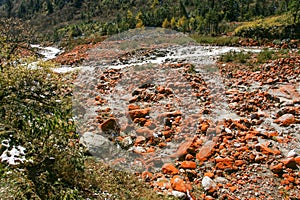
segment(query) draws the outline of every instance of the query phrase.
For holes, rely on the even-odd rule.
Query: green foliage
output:
[[[243,52],[229,51],[231,52],[226,53],[222,55],[221,54],[220,61],[225,62],[231,62],[246,63],[249,58],[251,57],[251,53],[249,52],[245,52],[241,51]]]
[[[59,30],[71,24],[97,24],[101,26],[97,29],[89,29],[73,26],[73,29],[65,37],[78,37],[83,35],[88,36],[96,32],[100,35],[108,35],[122,32],[133,28],[146,26],[151,27],[168,27],[166,19],[170,22],[169,26],[173,29],[185,32],[196,33],[202,35],[219,35],[231,30],[233,22],[239,21],[240,22],[277,15],[289,13],[289,18],[293,23],[294,27],[290,27],[291,23],[285,24],[276,23],[270,26],[266,23],[255,21],[252,26],[245,24],[234,32],[239,36],[247,37],[278,38],[296,36],[299,30],[296,28],[299,22],[299,0],[285,1],[286,0],[273,1],[269,0],[263,1],[240,1],[236,0],[214,1],[201,1],[197,0],[187,1],[178,0],[174,1],[169,0],[163,1],[154,0],[148,1],[94,1],[70,0],[66,1],[58,0],[54,1],[48,0],[45,2],[38,0],[32,1],[22,1],[18,3],[15,1],[8,1],[2,6],[3,14],[0,7],[0,13],[3,16],[16,16],[23,19],[29,19],[33,24],[37,25],[40,32],[47,38],[51,34],[57,40],[60,38],[56,31],[53,35],[51,30],[54,27]],[[142,13],[140,17],[135,17]],[[290,29],[292,33],[288,35]]]
[[[70,90],[70,86],[61,81],[62,77],[53,73],[48,68],[38,69],[29,69],[20,65],[16,66],[7,66],[1,71],[0,78],[0,114],[1,128],[0,141],[6,139],[10,141],[9,145],[21,146],[26,148],[26,156],[27,161],[19,164],[17,169],[10,165],[4,167],[6,172],[13,172],[5,177],[16,187],[16,198],[37,199],[56,199],[64,196],[68,199],[73,199],[71,195],[80,196],[77,190],[81,188],[84,166],[83,152],[76,141],[78,137],[75,133],[75,126],[72,120]],[[2,154],[4,149],[0,149]]]
[[[238,44],[239,38],[237,37],[224,37],[226,36],[216,37],[208,36],[196,34],[192,34],[191,37],[197,42],[201,44],[206,44],[222,46],[233,46],[237,44]]]
[[[257,38],[280,39],[289,38],[300,38],[300,34],[296,31],[299,30],[294,26],[291,14],[282,14],[284,15],[275,16],[244,23],[240,26],[235,29],[234,34],[238,36],[244,37]]]

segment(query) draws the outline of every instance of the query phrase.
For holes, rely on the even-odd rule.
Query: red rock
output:
[[[232,164],[233,166],[233,159],[227,157],[225,158],[218,157],[220,158],[216,158],[215,160],[216,164],[216,168],[219,169],[223,170],[226,169],[231,169],[233,168]]]
[[[191,140],[186,142],[185,142],[180,145],[176,153],[170,156],[171,157],[175,158],[176,157],[180,157],[185,155],[188,154],[188,150],[191,146],[193,144],[193,140]]]
[[[194,156],[190,154],[187,154],[185,158],[185,160],[189,161],[194,159]]]
[[[206,159],[212,155],[212,151],[216,143],[212,141],[207,141],[200,149],[198,153],[197,152],[196,157],[199,161],[203,161],[208,160]]]
[[[145,126],[152,130],[154,130],[156,127],[156,125],[152,122],[149,120],[147,120],[144,125]]]
[[[190,184],[186,184],[182,178],[179,176],[177,175],[173,177],[170,182],[171,182],[171,185],[173,189],[177,191],[183,192],[187,193],[186,192],[191,190],[192,188]]]
[[[151,108],[148,108],[144,109],[138,109],[129,111],[129,114],[132,120],[134,120],[136,118],[145,118],[145,116],[149,115],[150,109]]]
[[[149,128],[143,127],[141,128],[140,128],[136,130],[136,134],[139,136],[142,136],[146,138],[150,138],[153,137],[153,131],[148,129]]]
[[[262,153],[267,155],[269,154],[280,155],[281,153],[280,151],[276,149],[274,150],[273,150],[269,148],[265,145],[261,144],[257,145],[256,146],[257,150],[262,152]]]
[[[128,106],[128,110],[130,111],[140,109],[140,106],[131,104],[129,105]]]
[[[135,143],[135,147],[136,146],[145,142],[146,140],[147,139],[143,136],[137,136]]]
[[[200,130],[203,132],[206,132],[210,125],[207,121],[203,121],[200,126]]]
[[[143,172],[142,173],[142,179],[146,181],[151,180],[153,178],[153,174],[151,172],[145,171]]]
[[[297,167],[296,162],[294,157],[288,157],[290,158],[285,158],[280,160],[280,162],[281,162],[288,168],[297,169]]]
[[[244,125],[242,124],[237,121],[233,121],[234,124],[238,129],[243,131],[247,131],[249,129]]]
[[[300,156],[296,156],[298,157],[295,157],[295,162],[298,163],[296,164],[300,166]]]
[[[236,160],[235,163],[236,166],[241,166],[245,164],[245,161],[241,160]]]
[[[181,164],[181,168],[188,169],[196,169],[197,166],[195,162],[191,161],[183,161]]]
[[[179,173],[179,170],[171,163],[167,163],[163,165],[162,168],[163,173],[168,174],[174,175]]]
[[[295,119],[294,115],[290,114],[285,114],[283,115],[274,121],[276,123],[280,124],[282,126],[288,126],[292,124],[296,123],[296,119]]]
[[[229,191],[233,192],[237,190],[238,189],[237,186],[232,186],[228,188],[231,190]]]
[[[104,132],[112,132],[110,131],[118,132],[120,131],[120,127],[117,122],[115,118],[111,118],[103,122],[100,126],[101,130]]]
[[[167,146],[168,145],[164,142],[161,142],[157,145],[161,148],[163,148]]]
[[[214,177],[214,173],[210,172],[206,172],[205,174],[204,172],[204,176],[206,176],[210,178],[213,178]]]
[[[281,173],[283,170],[283,163],[281,163],[274,165],[270,165],[270,170],[277,174],[277,173]]]
[[[166,118],[169,117],[174,117],[174,118],[178,116],[180,116],[183,114],[179,111],[176,111],[172,112],[166,112],[158,115],[157,118],[160,122],[161,121]]]

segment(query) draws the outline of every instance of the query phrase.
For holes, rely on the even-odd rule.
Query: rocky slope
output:
[[[74,106],[78,120],[78,132],[82,135],[81,142],[85,144],[93,155],[117,169],[134,172],[158,192],[167,193],[185,199],[299,199],[300,179],[300,142],[300,54],[291,51],[286,58],[280,58],[255,67],[231,63],[216,62],[216,56],[233,49],[225,48],[199,46],[187,37],[173,33],[149,32],[113,38],[97,45],[87,51],[82,51],[83,64],[75,82],[74,97]]]

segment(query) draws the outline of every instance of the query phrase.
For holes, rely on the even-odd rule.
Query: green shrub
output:
[[[4,166],[0,167],[4,172],[1,178],[7,179],[6,183],[12,183],[16,189],[14,191],[14,198],[37,199],[59,199],[64,196],[67,199],[78,199],[81,195],[78,191],[82,186],[81,184],[84,172],[84,162],[83,151],[75,141],[79,138],[75,133],[75,126],[72,120],[71,103],[70,93],[66,92],[69,86],[62,81],[62,77],[52,72],[47,68],[39,69],[29,69],[23,66],[18,65],[16,66],[7,66],[3,68],[0,74],[0,120],[1,122],[0,141],[9,140],[9,148],[2,147],[0,151],[1,155],[6,149],[10,149],[14,146],[21,146],[26,148],[25,161],[16,165],[10,165],[3,162]]]
[[[233,62],[242,63],[246,63],[248,59],[250,59],[252,53],[248,52],[240,51],[242,52],[231,51],[222,55],[221,56],[219,60],[223,62]]]

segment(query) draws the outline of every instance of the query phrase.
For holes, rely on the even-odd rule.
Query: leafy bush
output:
[[[74,199],[81,196],[78,191],[80,191],[84,169],[84,164],[83,149],[81,149],[76,141],[78,137],[75,133],[75,127],[72,120],[70,90],[70,85],[66,84],[59,75],[55,74],[46,68],[42,69],[30,69],[20,65],[15,66],[7,66],[3,68],[0,74],[0,135],[0,141],[6,141],[5,147],[3,143],[0,151],[1,155],[5,155],[5,150],[10,150],[20,146],[25,149],[25,160],[14,165],[3,162],[1,169],[3,171],[2,178],[8,183],[16,188],[14,191],[14,198],[37,199],[58,199],[62,197],[69,199]]]

